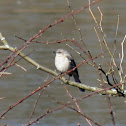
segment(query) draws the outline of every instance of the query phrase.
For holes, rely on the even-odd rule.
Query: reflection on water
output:
[[[16,35],[22,37],[27,40],[40,30],[69,13],[69,10],[66,1],[60,1],[56,0],[50,1],[45,0],[41,1],[37,0],[32,2],[29,0],[25,1],[21,0],[8,0],[4,1],[0,1],[0,30],[6,38],[10,44],[15,47],[20,47],[23,43],[23,41],[16,38],[13,36]],[[9,106],[14,104],[21,99],[36,89],[41,86],[42,82],[48,77],[46,73],[38,70],[31,65],[29,65],[26,61],[22,60],[18,63],[26,68],[28,72],[24,72],[21,68],[17,67],[10,68],[8,72],[12,72],[12,75],[3,76],[0,81],[1,86],[0,91],[0,97],[5,97],[5,99],[0,100],[0,114],[2,114]],[[98,20],[100,20],[100,15],[97,9],[98,5],[100,7],[104,15],[102,24],[106,37],[106,39],[111,50],[113,50],[113,43],[115,36],[116,27],[117,21],[117,15],[120,15],[120,21],[118,33],[117,38],[117,42],[118,52],[121,50],[120,45],[126,32],[125,23],[126,18],[125,13],[126,9],[124,5],[126,4],[125,0],[120,1],[116,0],[112,1],[107,0],[101,2],[91,7]],[[81,108],[85,115],[102,125],[111,125],[112,123],[111,117],[108,108],[108,104],[105,99],[105,96],[96,95],[88,98],[79,103]],[[49,109],[55,108],[60,105],[55,103],[58,101],[65,103],[70,100],[69,96],[66,93],[60,81],[55,81],[44,91],[40,99],[33,117],[35,119],[46,112]],[[87,8],[86,10],[80,13],[75,15],[75,18],[79,27],[81,28],[81,32],[85,43],[90,51],[95,56],[101,53],[97,37],[94,31],[94,26],[96,26]],[[69,49],[65,44],[54,44],[48,45],[32,43],[27,50],[23,51],[27,54],[30,52],[32,52],[29,56],[40,64],[54,70],[55,68],[54,63],[54,55],[52,52],[58,48],[62,48]],[[70,17],[62,23],[55,26],[46,31],[38,40],[41,41],[50,41],[48,42],[56,41],[68,38],[69,39],[73,38],[77,41],[81,40],[80,39],[78,31],[77,31],[73,21]],[[53,113],[48,115],[39,121],[39,125],[46,125],[50,126],[55,125],[68,125],[72,126],[77,125],[78,122],[84,125],[88,125],[84,118],[71,110],[67,108],[63,108]],[[33,96],[22,103],[5,115],[5,118],[1,120],[2,124],[16,125],[17,126],[28,122],[35,102],[38,97],[38,93]],[[82,82],[91,86],[96,86],[101,87],[96,79],[99,78],[95,69],[86,64],[85,64],[79,68],[80,78]],[[112,105],[115,115],[116,124],[120,126],[126,125],[125,115],[126,109],[125,111],[124,99],[120,98],[112,97],[111,99]],[[90,92],[83,93],[79,92],[78,88],[72,87],[67,85],[67,88],[71,91],[72,95],[76,98],[84,96]],[[89,3],[87,1],[80,0],[71,2],[71,6],[74,10],[78,9],[82,7],[82,5],[86,5]],[[10,54],[6,49],[5,51],[1,51],[0,63]],[[71,51],[78,65],[82,61],[78,55],[73,51]],[[95,62],[105,64],[99,58]],[[74,47],[79,51],[80,50],[70,43],[68,43]]]

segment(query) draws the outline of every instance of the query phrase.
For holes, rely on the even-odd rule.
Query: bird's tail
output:
[[[77,76],[76,72],[72,72],[74,73],[72,74],[76,82],[81,83],[81,82],[78,75]],[[79,87],[80,91],[85,92],[85,89],[80,88]]]

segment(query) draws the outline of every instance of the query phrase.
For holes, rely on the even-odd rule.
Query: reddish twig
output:
[[[46,110],[48,111],[44,114],[40,116],[40,117],[28,124],[25,126],[29,126],[37,122],[44,117],[49,114],[54,112],[55,111],[56,111],[65,107],[69,108],[70,109],[71,109],[79,114],[85,118],[89,120],[95,124],[95,125],[100,126],[101,126],[101,125],[94,121],[90,118],[86,116],[74,108],[66,104],[62,104],[62,105],[56,108],[51,110]],[[61,103],[60,102],[60,104],[61,104]]]
[[[57,79],[57,77],[54,78],[45,85],[41,87],[39,87],[39,88],[28,95],[21,100],[19,101],[15,104],[11,106],[6,110],[5,109],[5,113],[4,111],[3,113],[0,117],[0,119],[8,112],[13,108],[15,107],[24,101],[28,98],[33,95],[39,91],[43,89],[53,82],[53,81]]]
[[[78,104],[75,99],[70,93],[66,87],[67,86],[63,84],[64,87],[66,91],[69,96],[73,101],[78,109],[78,111],[82,112],[79,105]]]
[[[110,112],[110,114],[112,118],[113,125],[115,126],[115,120],[113,112],[111,105],[110,96],[108,95],[106,95],[106,100],[107,98],[108,105]],[[102,76],[101,72],[102,73],[100,70],[99,74],[102,81],[102,88],[105,89],[105,86]]]
[[[30,121],[34,113],[38,103],[41,96],[44,91],[44,88],[43,88],[40,93],[35,103],[33,110],[31,114]],[[49,74],[44,82],[45,85],[49,77]]]
[[[69,96],[73,101],[78,109],[77,111],[81,114],[82,114],[82,112],[79,105],[76,101],[75,99],[70,93],[66,87],[67,86],[63,84],[64,87],[66,91]],[[90,122],[91,121],[86,118],[85,117],[84,115],[84,117],[88,123],[90,126],[92,126],[90,123]]]

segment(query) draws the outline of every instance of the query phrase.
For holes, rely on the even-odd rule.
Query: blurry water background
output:
[[[24,42],[14,36],[16,35],[23,38],[27,40],[35,34],[40,30],[43,29],[49,25],[65,16],[69,13],[69,9],[66,0],[1,0],[0,3],[0,31],[4,35],[11,46],[16,47],[20,47]],[[0,101],[0,115],[11,105],[15,104],[16,102],[20,100],[39,87],[46,78],[48,74],[37,69],[24,60],[20,60],[19,64],[26,68],[28,72],[25,72],[18,67],[12,67],[7,71],[14,73],[11,75],[5,75],[0,78],[0,97],[6,97]],[[103,20],[102,24],[107,41],[111,51],[113,51],[115,36],[117,20],[118,14],[120,18],[120,21],[116,44],[117,48],[116,59],[114,59],[119,63],[118,57],[118,53],[121,52],[121,47],[120,45],[126,33],[126,0],[104,0],[99,3],[92,6],[91,7],[98,21],[100,20],[100,16],[99,12],[97,8],[99,6],[103,14]],[[112,126],[112,122],[108,107],[108,103],[105,99],[105,96],[95,95],[80,102],[80,106],[85,115],[86,115],[100,124],[106,126]],[[32,43],[27,49],[23,51],[26,55],[31,51],[30,57],[40,64],[49,68],[55,71],[54,60],[54,55],[52,52],[59,48],[63,48],[70,51],[75,59],[78,65],[82,60],[78,55],[64,44],[51,44],[49,45]],[[99,43],[96,35],[94,29],[95,24],[88,9],[86,9],[79,14],[74,15],[79,28],[81,28],[81,32],[85,43],[90,51],[94,57],[101,53]],[[70,99],[67,95],[60,81],[55,81],[45,90],[40,99],[34,115],[33,117],[34,119],[45,113],[47,109],[58,107],[58,104],[55,103],[55,100],[65,102],[69,101]],[[38,124],[34,124],[36,125],[53,126],[57,125],[64,126],[68,125],[70,126],[74,126],[78,123],[85,126],[89,126],[88,125],[84,118],[76,113],[69,109],[65,108],[60,110],[46,116],[42,119],[40,119]],[[80,37],[71,17],[63,22],[51,28],[44,33],[38,40],[43,42],[50,41],[48,42],[58,41],[66,38],[70,39],[74,38],[76,41],[80,41]],[[7,124],[11,126],[19,126],[27,123],[38,95],[38,93],[33,96],[22,103],[8,113],[6,114],[4,118],[0,120],[0,124]],[[112,106],[114,113],[115,119],[117,126],[122,126],[126,125],[126,105],[124,102],[125,98],[111,97]],[[98,80],[97,82],[98,75],[95,69],[86,64],[85,64],[79,68],[79,72],[81,81],[87,85],[100,87]],[[74,10],[80,9],[83,5],[84,6],[88,5],[88,0],[71,0],[71,8]],[[91,92],[81,93],[76,87],[67,86],[71,93],[76,98],[84,96]],[[10,52],[6,50],[0,50],[0,63],[6,59]],[[105,63],[101,60],[97,58],[96,62],[101,64],[104,66]],[[81,51],[72,44],[68,43],[73,47],[79,51]],[[108,62],[110,59],[109,54],[107,58]],[[104,68],[107,72],[108,69],[105,66]],[[123,67],[125,73],[126,69]],[[125,66],[125,59],[124,64]]]

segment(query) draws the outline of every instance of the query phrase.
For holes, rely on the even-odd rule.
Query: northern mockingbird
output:
[[[53,53],[56,53],[55,60],[55,65],[57,69],[58,70],[62,73],[66,72],[74,68],[75,66],[76,68],[76,64],[71,54],[67,51],[63,49],[59,49],[55,52]],[[76,82],[81,83],[81,81],[80,81],[78,72],[77,67],[75,70],[69,73],[69,77],[73,76]],[[85,90],[80,88],[79,88],[83,93]]]

